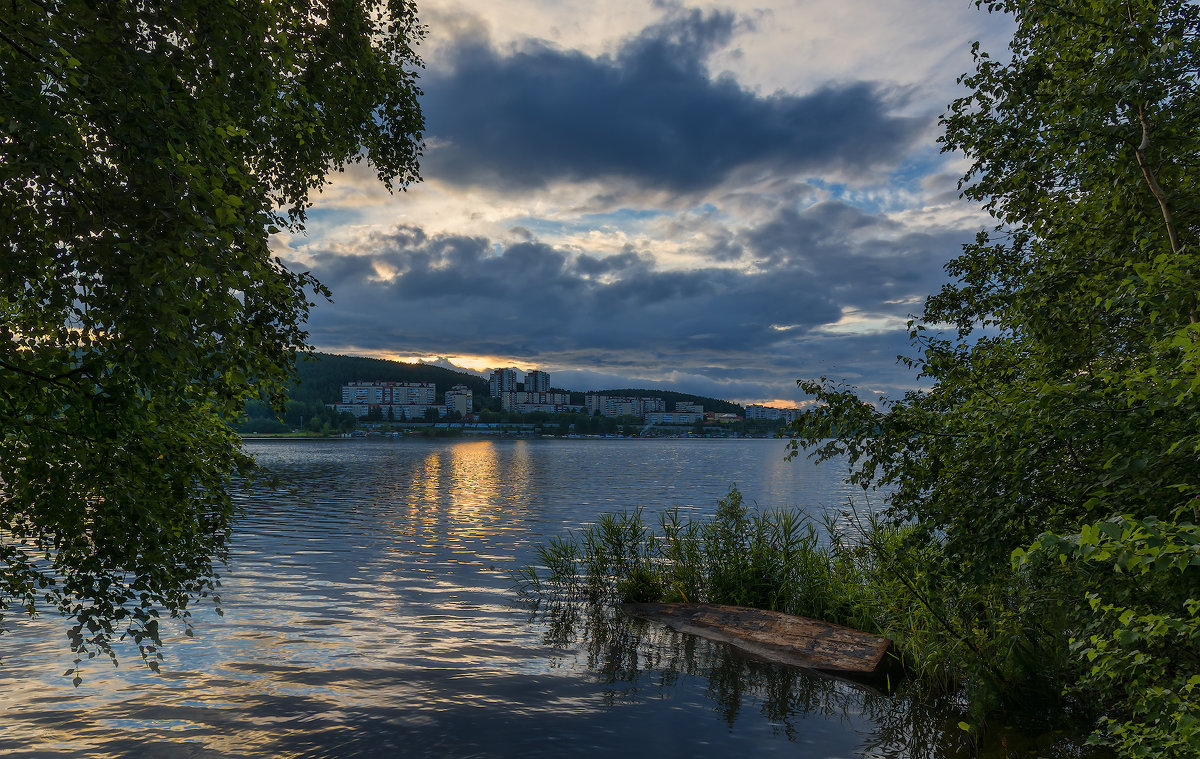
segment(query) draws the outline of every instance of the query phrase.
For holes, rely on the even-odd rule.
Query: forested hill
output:
[[[424,364],[415,364],[374,358],[316,353],[297,362],[297,385],[291,395],[293,401],[320,404],[336,402],[340,399],[342,386],[354,381],[369,381],[432,382],[437,385],[439,397],[450,387],[461,384],[471,388],[477,395],[488,396],[488,380],[476,375]],[[656,397],[663,398],[669,410],[673,410],[679,401],[701,404],[706,411],[743,414],[745,410],[739,405],[728,401],[673,391],[656,389],[614,389],[594,391],[603,395]],[[577,391],[571,391],[572,401],[582,405],[585,394]]]
[[[355,381],[435,382],[440,395],[453,385],[466,385],[477,394],[488,395],[487,381],[480,376],[424,364],[416,364],[373,358],[317,353],[297,361],[297,375],[298,385],[290,395],[294,401],[325,403],[340,401],[342,385]]]
[[[674,411],[676,402],[689,402],[701,405],[706,412],[744,414],[744,408],[738,404],[728,401],[673,391],[654,389],[611,389],[594,391],[596,394],[614,396],[655,397],[661,398],[665,401],[668,411]]]

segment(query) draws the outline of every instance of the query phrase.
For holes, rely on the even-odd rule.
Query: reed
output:
[[[553,603],[698,602],[756,607],[821,619],[891,638],[907,672],[924,683],[931,694],[964,694],[983,715],[1000,701],[1029,695],[1030,672],[1056,670],[1043,644],[1049,636],[1018,613],[1028,601],[1028,590],[1016,586],[1012,577],[994,587],[967,587],[944,582],[942,543],[870,513],[814,517],[801,511],[749,508],[735,486],[709,518],[688,518],[676,509],[661,514],[653,525],[641,508],[605,514],[579,532],[551,539],[537,548],[538,562],[515,573],[516,591],[528,604]]]
[[[873,631],[880,631],[880,601],[875,577],[878,567],[871,554],[871,544],[851,534],[851,530],[826,517],[818,521],[801,511],[750,509],[735,488],[719,501],[715,515],[706,519],[685,518],[677,508],[659,515],[657,526],[647,521],[643,509],[604,514],[578,533],[551,539],[537,548],[538,564],[524,567],[515,575],[517,593],[526,598],[548,598],[605,603],[642,602],[700,602],[749,606],[820,618]],[[872,520],[870,530],[886,530]]]

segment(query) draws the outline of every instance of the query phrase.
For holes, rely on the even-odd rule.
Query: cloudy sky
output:
[[[420,185],[390,196],[365,168],[334,175],[311,214],[307,236],[275,239],[277,252],[298,267],[311,270],[334,291],[334,303],[318,305],[310,319],[311,341],[319,350],[452,364],[477,371],[504,365],[550,371],[554,385],[582,390],[609,387],[663,387],[739,401],[790,405],[801,398],[794,380],[825,375],[847,380],[866,392],[895,396],[914,385],[914,376],[895,361],[909,351],[905,322],[944,281],[942,267],[987,219],[956,196],[964,159],[937,151],[938,118],[960,90],[955,79],[970,68],[970,42],[1001,52],[1010,28],[1006,19],[977,11],[970,0],[810,0],[684,4],[651,0],[436,0],[419,5],[430,35],[421,47],[427,146]]]

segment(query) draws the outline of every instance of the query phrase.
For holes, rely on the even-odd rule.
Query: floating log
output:
[[[663,624],[681,632],[728,644],[757,659],[835,674],[869,675],[879,671],[891,643],[889,639],[815,619],[760,609],[725,605],[682,603],[639,603],[622,605],[622,611],[631,616]]]

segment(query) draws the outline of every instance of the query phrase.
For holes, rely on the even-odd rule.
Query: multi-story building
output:
[[[660,411],[650,412],[645,415],[645,422],[652,424],[689,425],[705,418],[703,406],[690,402],[677,402],[675,412]]]
[[[514,392],[520,390],[518,379],[518,370],[514,368],[494,369],[489,378],[489,392],[491,397],[501,397],[503,392]]]
[[[523,404],[552,405],[564,405],[569,403],[570,399],[569,393],[513,391],[500,394],[501,406],[503,410],[515,411],[517,406]]]
[[[550,375],[545,372],[532,370],[526,373],[525,377],[523,391],[531,393],[545,393],[550,391]]]
[[[782,414],[783,409],[774,407],[770,407],[757,404],[750,404],[745,407],[745,418],[748,420],[761,420],[774,421],[780,419]]]
[[[690,412],[652,412],[645,415],[645,422],[649,424],[682,425],[688,425],[693,424],[697,421],[703,419],[703,415]]]
[[[421,383],[377,381],[373,382],[352,382],[342,386],[342,404],[329,404],[339,412],[348,412],[359,418],[367,417],[377,408],[380,420],[415,420],[424,418],[430,408],[436,410],[439,417],[445,413],[444,407],[435,405],[436,389],[434,383]]]
[[[463,385],[456,385],[445,392],[445,410],[447,414],[453,413],[457,413],[464,417],[472,413],[473,409],[473,393],[471,389]]]
[[[352,382],[342,387],[342,404],[393,405],[431,405],[435,402],[436,388],[433,383],[420,383],[378,381],[374,382]]]
[[[665,403],[661,398],[651,397],[610,396],[597,394],[588,394],[585,398],[586,407],[589,414],[595,415],[597,412],[606,417],[632,416],[638,418],[644,418],[648,413],[665,412]]]
[[[782,421],[786,423],[792,423],[802,410],[795,408],[787,408],[769,407],[757,404],[751,404],[746,407],[745,412],[745,419],[776,421]]]

